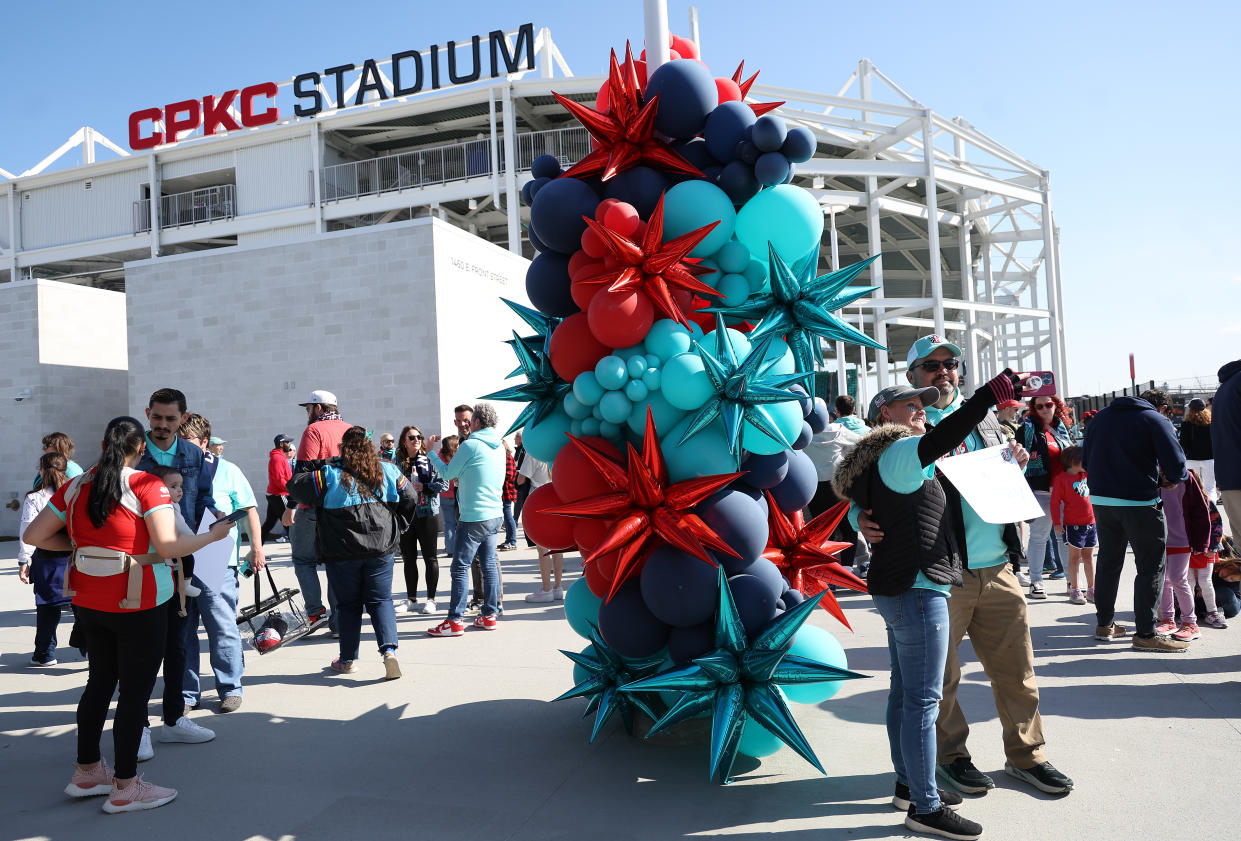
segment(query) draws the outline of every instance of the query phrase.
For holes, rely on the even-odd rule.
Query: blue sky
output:
[[[1136,352],[1139,379],[1214,381],[1215,369],[1241,354],[1241,269],[1231,257],[1241,218],[1226,167],[1236,162],[1241,130],[1236,85],[1241,76],[1235,38],[1241,18],[1234,3],[990,2],[854,4],[790,1],[767,3],[704,0],[698,3],[705,60],[717,75],[728,75],[741,57],[770,84],[833,94],[865,56],[920,101],[947,117],[959,116],[1051,173],[1053,198],[1061,231],[1067,337],[1073,392],[1118,388],[1128,382],[1127,353]],[[127,115],[133,110],[373,57],[525,23],[549,27],[575,74],[603,73],[609,48],[643,40],[642,2],[634,0],[601,5],[569,2],[382,3],[242,3],[223,0],[209,4],[12,4],[5,10],[4,84],[0,86],[0,166],[16,173],[31,167],[82,125],[92,125],[124,147]],[[669,0],[672,30],[687,35],[687,3]]]

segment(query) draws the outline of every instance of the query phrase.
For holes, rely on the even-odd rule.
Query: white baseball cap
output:
[[[329,391],[320,389],[312,391],[306,401],[299,404],[302,407],[315,404],[338,405],[336,395]]]

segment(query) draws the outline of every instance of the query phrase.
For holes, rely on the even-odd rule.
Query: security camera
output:
[[[33,392],[28,388],[23,390],[16,394],[14,398],[16,402],[21,402],[31,397]]]

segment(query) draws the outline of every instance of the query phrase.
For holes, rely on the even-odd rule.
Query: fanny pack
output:
[[[108,577],[123,574],[128,574],[126,597],[118,602],[121,610],[137,610],[141,607],[142,567],[165,562],[162,557],[154,553],[135,555],[119,550],[92,546],[77,546],[73,536],[73,511],[83,483],[79,477],[74,479],[66,493],[66,515],[70,538],[74,544],[70,560],[71,567],[81,574],[93,577]],[[65,575],[62,591],[64,596],[71,599],[77,593],[69,587],[70,575]]]

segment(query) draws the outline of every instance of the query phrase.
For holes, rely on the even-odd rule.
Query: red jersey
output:
[[[90,486],[96,472],[93,468],[81,477],[81,489],[75,501],[71,519],[68,515],[66,499],[71,483],[64,484],[49,500],[48,506],[66,524],[74,544],[82,547],[91,546],[123,551],[132,555],[143,555],[153,551],[144,517],[154,511],[172,505],[168,490],[161,479],[151,474],[127,468],[122,468],[120,500],[101,528],[96,528],[89,518],[87,506]],[[69,587],[77,592],[72,601],[74,605],[107,612],[130,612],[120,609],[119,602],[127,596],[128,573],[109,576],[90,576],[79,573],[69,566]],[[142,605],[139,609],[148,609],[164,603],[174,593],[170,568],[163,564],[143,565]]]
[[[1083,526],[1093,524],[1095,519],[1089,496],[1090,492],[1087,480],[1087,475],[1084,471],[1075,475],[1062,470],[1052,483],[1050,502],[1050,511],[1053,525]],[[1063,503],[1063,514],[1060,512]]]

